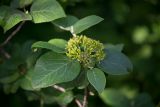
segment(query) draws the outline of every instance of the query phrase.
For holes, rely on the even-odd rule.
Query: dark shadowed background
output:
[[[128,98],[132,99],[139,95],[144,94],[151,99],[155,106],[160,107],[160,44],[160,0],[58,0],[63,7],[65,11],[68,15],[73,15],[79,18],[94,14],[102,17],[105,20],[82,33],[90,37],[98,40],[106,44],[110,43],[115,44],[124,44],[123,52],[130,58],[133,64],[133,72],[127,75],[121,76],[107,76],[107,88],[114,88],[125,94]],[[29,40],[40,40],[47,41],[52,38],[62,38],[68,40],[71,36],[71,34],[58,28],[50,23],[36,24],[27,21],[20,31],[16,35],[9,43],[5,48],[10,53],[10,47],[14,44],[20,44],[20,45]],[[39,107],[39,101],[34,101],[28,102],[26,97],[22,89],[18,89],[18,91],[14,94],[6,94],[3,90],[1,83],[0,85],[0,89],[1,107]],[[100,97],[95,96],[89,98],[89,107],[110,107],[102,101]],[[10,30],[4,34],[2,28],[0,28],[0,42],[3,42],[7,37],[16,27]],[[10,0],[0,0],[0,5],[9,5]],[[57,107],[58,105],[53,104],[45,106],[52,107]],[[75,107],[74,102],[69,105],[69,107]],[[0,59],[0,63],[3,56],[1,54]],[[142,101],[146,98],[142,96]],[[136,107],[141,107],[140,105]],[[1,67],[0,71],[2,71]]]

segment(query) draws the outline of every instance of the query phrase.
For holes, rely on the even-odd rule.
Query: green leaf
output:
[[[62,106],[65,106],[72,102],[73,98],[74,98],[73,93],[69,91],[69,92],[62,93],[62,94],[57,97],[55,97],[55,99],[58,103],[59,104]]]
[[[17,57],[22,58],[20,59],[26,61],[28,57],[30,57],[32,54],[31,45],[32,47],[33,41],[29,41],[31,40],[24,42],[23,44],[19,44],[18,48],[17,46],[13,48],[16,48],[14,49],[13,50],[13,54]],[[17,50],[17,54],[16,52]]]
[[[51,104],[56,102],[55,99],[55,97],[57,97],[63,93],[59,91],[52,87],[48,87],[46,88],[42,88],[39,94],[41,95],[44,100],[44,103],[47,104]]]
[[[105,52],[106,52],[106,56],[104,60],[102,60],[98,66],[105,72],[112,75],[118,75],[127,74],[128,72],[128,70],[132,70],[132,64],[128,58],[122,53],[118,51],[116,51],[112,49],[106,49]]]
[[[74,97],[72,92],[70,91],[63,92],[63,93],[57,90],[52,87],[48,87],[48,88],[41,89],[41,94],[44,100],[45,105],[46,104],[50,104],[57,103],[62,106],[64,106],[68,105],[72,101]]]
[[[13,27],[17,24],[22,21],[29,20],[31,20],[32,19],[30,15],[28,14],[26,14],[18,10],[15,10],[11,9],[7,14],[5,18],[4,19],[5,25],[3,26],[4,30],[4,32],[5,32]]]
[[[20,86],[20,80],[18,79],[17,81],[10,85],[11,86],[10,91],[12,93],[16,93],[18,89]]]
[[[87,77],[89,81],[96,90],[100,93],[104,90],[106,83],[106,79],[104,74],[100,69],[94,68],[92,69],[87,71]]]
[[[35,42],[32,46],[32,48],[41,48],[48,49],[55,52],[60,53],[65,53],[65,49],[59,47],[50,43],[41,41],[37,41],[39,42]]]
[[[104,90],[101,94],[100,97],[106,104],[116,107],[130,107],[130,102],[128,98],[119,91],[115,89],[108,89]]]
[[[15,81],[19,78],[20,74],[17,72],[19,71],[16,72],[11,75],[6,77],[0,78],[0,83],[7,84],[11,83]]]
[[[67,41],[63,39],[52,39],[47,42],[54,45],[57,47],[61,48],[65,50],[67,43]]]
[[[9,10],[10,9],[6,6],[0,6],[0,26],[2,26],[3,27],[5,23],[4,20],[4,19],[6,15]]]
[[[71,26],[73,26],[79,19],[73,16],[66,16],[68,17],[61,18],[54,21],[52,23],[60,28],[64,30],[71,31]]]
[[[28,69],[33,68],[37,60],[41,54],[42,51],[34,52],[30,51],[33,53],[29,56],[28,56],[25,62],[26,64],[26,66]]]
[[[33,90],[32,83],[32,78],[31,78],[33,71],[33,69],[30,70],[28,70],[26,75],[25,73],[25,75],[20,81],[20,85],[22,89],[27,90]]]
[[[55,84],[66,82],[67,82],[71,81],[77,77],[80,71],[80,65],[78,61],[70,60],[67,56],[60,54],[52,52],[48,52],[40,57],[37,62],[35,66],[35,72],[34,72],[32,77],[33,83],[33,87],[36,88],[41,88],[51,86]]]
[[[30,15],[28,14],[23,13],[23,12],[6,6],[1,6],[0,9],[1,13],[0,11],[0,25],[3,27],[4,31],[5,32],[13,27],[17,24],[22,21],[29,20],[31,20],[32,19]]]
[[[104,19],[100,17],[95,15],[90,15],[92,16],[88,16],[80,20],[73,25],[73,29],[72,33],[76,34],[80,33],[85,30],[91,27],[92,26],[97,24],[103,20]]]
[[[12,94],[16,93],[20,85],[20,83],[19,78],[18,80],[10,84],[4,84],[3,89],[6,94],[8,94],[12,93]]]
[[[71,90],[75,88],[76,87],[79,89],[83,89],[87,87],[89,84],[89,82],[87,78],[87,72],[83,70],[81,70],[81,71],[77,77],[73,80],[72,81],[59,84],[57,84],[57,85],[66,89],[67,90]]]
[[[60,28],[64,30],[70,31],[72,34],[76,34],[80,33],[85,30],[91,27],[96,24],[97,24],[103,20],[104,19],[100,17],[95,15],[90,15],[92,16],[88,16],[80,20],[77,18],[73,16],[68,16],[64,18],[59,19],[52,22],[54,24]]]
[[[79,88],[77,89],[82,89],[86,88],[89,84],[87,77],[87,74],[85,70],[83,71],[81,71],[81,72],[78,76],[74,81],[75,86]]]
[[[32,0],[12,0],[11,5],[10,3],[11,7],[16,8],[22,8],[29,5],[34,1]]]
[[[150,96],[146,93],[143,93],[139,95],[135,98],[134,102],[134,106],[132,107],[155,107],[152,101]]]
[[[32,93],[34,92],[32,91],[25,91],[24,94],[26,97],[28,101],[35,101],[39,100],[39,96],[37,92]]]
[[[31,8],[31,14],[33,18],[33,21],[36,23],[40,23],[53,21],[53,20],[64,17],[66,16],[63,9],[60,5],[56,0],[35,0],[32,5]]]
[[[107,49],[115,51],[117,51],[121,52],[123,49],[124,45],[122,44],[112,45],[114,44],[107,44],[105,45],[106,49]]]

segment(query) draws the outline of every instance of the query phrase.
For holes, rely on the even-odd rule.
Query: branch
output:
[[[6,45],[17,33],[22,27],[24,25],[25,21],[23,21],[23,22],[19,24],[19,25],[8,37],[1,45],[0,43],[0,47],[2,47]]]
[[[77,102],[78,107],[87,107],[87,101],[88,95],[88,91],[87,86],[84,91],[84,95],[83,102],[82,104],[78,99],[75,99],[76,104]]]
[[[75,36],[76,38],[76,34],[74,32],[73,26],[71,26],[71,30],[70,31],[74,38]]]
[[[79,100],[77,99],[75,99],[75,101],[78,106],[79,107],[83,107],[83,106]]]
[[[84,107],[86,107],[88,102],[87,103],[88,95],[88,90],[86,86],[84,93],[83,106]]]
[[[40,94],[40,107],[44,107],[44,100],[42,95],[42,91]]]
[[[40,107],[44,107],[44,102],[43,98],[40,98]]]
[[[67,91],[62,87],[55,85],[52,87],[59,91],[64,93],[65,92]]]
[[[4,56],[6,59],[10,59],[11,57],[4,49],[0,47],[0,52],[3,56],[4,54]]]
[[[52,87],[59,91],[63,93],[67,91],[62,87],[55,85]],[[75,101],[78,106],[79,107],[84,107],[78,99],[75,99]]]

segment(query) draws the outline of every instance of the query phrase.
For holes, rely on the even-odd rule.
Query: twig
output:
[[[41,92],[40,94],[40,107],[44,107],[44,100]]]
[[[83,106],[79,100],[77,99],[75,99],[75,101],[78,106],[79,107],[83,107]]]
[[[62,105],[60,106],[62,107],[66,107],[68,106]]]
[[[24,25],[25,21],[23,21],[23,22],[19,24],[19,25],[8,37],[1,45],[0,43],[0,47],[2,47],[6,45],[17,33],[22,27]]]
[[[62,87],[56,85],[52,86],[57,90],[64,93],[65,92],[67,91]]]
[[[2,48],[0,48],[0,53],[3,54],[6,59],[10,59],[12,57]]]
[[[71,26],[71,30],[70,31],[74,38],[75,36],[76,38],[76,33],[75,35],[73,26]]]
[[[84,93],[83,103],[82,103],[77,99],[75,99],[75,101],[78,106],[79,107],[86,107],[87,105],[88,93],[88,89],[86,87]],[[67,91],[62,87],[55,85],[52,87],[59,91],[63,93]]]
[[[40,107],[44,107],[44,101],[42,97],[40,100]]]
[[[83,106],[84,107],[86,107],[88,102],[87,103],[88,94],[88,90],[86,86],[84,93]]]
[[[17,33],[21,28],[25,22],[24,20],[23,22],[19,24],[19,25],[8,37],[1,45],[0,43],[0,53],[2,53],[5,57],[6,59],[10,59],[11,57],[3,48],[3,46],[5,46]]]
[[[88,90],[86,86],[84,93],[83,103],[82,104],[79,100],[75,99],[76,104],[77,102],[78,107],[87,107],[87,102],[88,94]]]

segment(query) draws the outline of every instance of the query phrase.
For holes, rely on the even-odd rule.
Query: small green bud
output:
[[[67,52],[66,53],[67,56],[73,59],[75,59],[79,61],[83,66],[89,68],[93,68],[97,62],[98,62],[104,59],[105,55],[104,50],[103,52],[104,48],[103,44],[98,41],[92,39],[82,35],[80,36],[76,36],[72,38],[68,41],[68,43],[66,47]]]

